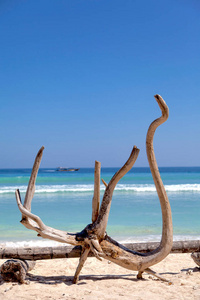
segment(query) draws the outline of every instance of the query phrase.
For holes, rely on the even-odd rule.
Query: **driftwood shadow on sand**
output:
[[[94,275],[88,274],[90,275],[80,275],[80,282],[77,284],[80,285],[86,284],[88,283],[84,281],[90,280],[95,281],[107,280],[118,279],[129,280],[127,281],[137,282],[141,280],[145,281],[149,279],[145,279],[147,278],[138,279],[136,274],[120,274],[115,275],[111,274],[101,275]],[[26,279],[33,282],[37,282],[43,284],[59,284],[63,283],[69,286],[73,284],[73,276],[64,276],[66,275],[58,276],[47,276],[35,275],[28,273]],[[180,274],[177,272],[162,272],[164,273],[160,273],[160,275],[167,275],[165,274],[175,275]],[[158,280],[160,279],[154,278],[151,280]]]
[[[200,268],[199,267],[195,267],[193,268],[189,268],[181,269],[181,272],[191,272],[189,271],[196,272],[200,272]]]
[[[43,284],[61,284],[63,283],[67,285],[73,285],[73,276],[64,276],[66,275],[58,276],[45,276],[29,274],[28,272],[26,279],[33,282],[37,282]],[[116,275],[112,275],[106,274],[108,275],[80,275],[80,282],[77,284],[80,285],[87,284],[86,280],[98,281],[103,280],[122,279],[136,282],[140,280],[138,278],[137,280],[136,274],[128,274]],[[142,280],[147,280],[143,278]]]
[[[64,283],[65,285],[69,286],[73,285],[73,276],[67,276],[63,275],[59,276],[47,276],[37,275],[29,273],[27,273],[26,277],[26,281],[27,281],[48,285],[60,284]],[[112,275],[108,274],[104,275],[94,275],[88,274],[90,275],[80,275],[80,280],[78,284],[78,285],[82,285],[87,284],[87,280],[98,281],[104,280],[121,279],[126,280],[134,282],[138,282],[140,280],[144,281],[149,280],[145,278],[139,279],[138,279],[136,274],[130,274]],[[179,271],[183,271],[188,272],[186,271],[199,272],[200,268],[196,267],[194,268],[183,269]],[[177,275],[180,273],[176,272],[162,272],[164,273],[160,273],[160,275]],[[7,282],[2,279],[0,274],[0,285],[2,285]],[[156,278],[152,278],[152,280],[159,280]]]

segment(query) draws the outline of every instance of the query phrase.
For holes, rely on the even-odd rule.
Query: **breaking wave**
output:
[[[36,190],[35,191],[36,194],[49,193],[49,194],[54,193],[77,193],[93,192],[94,186],[91,184],[86,184],[84,185],[40,185],[36,186]],[[119,192],[119,193],[123,192],[128,193],[152,193],[156,192],[156,187],[152,184],[118,184],[115,189],[115,192]],[[200,184],[179,184],[175,185],[165,185],[165,187],[166,191],[172,193],[191,192],[200,193]],[[21,193],[25,193],[27,188],[28,187],[23,185],[21,186],[5,186],[0,188],[0,194],[7,194],[14,193],[16,189],[20,188],[19,189]],[[101,191],[105,190],[105,189],[104,185],[101,185]]]

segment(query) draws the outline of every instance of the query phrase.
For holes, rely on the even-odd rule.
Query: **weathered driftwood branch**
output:
[[[77,258],[81,256],[82,250],[82,246],[67,246],[59,245],[61,246],[47,247],[8,247],[0,246],[0,259],[12,259],[10,258],[25,260],[33,260],[35,261],[40,260],[50,259],[73,258]],[[200,240],[190,240],[186,241],[174,241],[170,253],[187,253],[200,252]],[[129,243],[123,244],[127,249],[144,253],[147,253],[155,250],[159,246],[160,242],[149,242],[147,243]],[[90,257],[94,257],[94,254],[90,251],[88,255]]]
[[[135,145],[132,151],[129,158],[122,168],[114,175],[106,187],[99,212],[97,217],[99,196],[98,196],[100,184],[99,181],[99,175],[95,174],[95,181],[96,181],[93,202],[92,224],[87,225],[81,232],[75,234],[62,231],[46,226],[39,217],[31,213],[31,203],[35,189],[35,182],[41,160],[44,147],[40,149],[36,157],[32,172],[25,199],[24,205],[22,205],[19,190],[16,191],[16,198],[19,209],[22,214],[22,224],[28,228],[37,231],[39,236],[61,242],[77,246],[82,246],[82,252],[77,270],[73,282],[77,282],[80,272],[87,257],[91,251],[96,258],[100,259],[105,258],[125,268],[138,271],[138,277],[139,279],[144,271],[162,279],[159,275],[154,273],[149,267],[157,263],[166,257],[169,253],[172,247],[173,240],[171,210],[165,189],[160,176],[154,153],[153,144],[153,139],[156,128],[168,119],[168,108],[161,96],[156,95],[155,98],[160,108],[162,113],[161,117],[152,122],[147,133],[146,142],[146,148],[148,160],[160,202],[162,213],[163,224],[162,229],[162,237],[161,241],[156,249],[147,253],[142,253],[131,250],[124,246],[119,244],[106,234],[106,229],[111,205],[112,197],[115,187],[118,182],[133,166],[139,154],[139,150]],[[98,174],[101,174],[99,169]]]
[[[197,265],[200,266],[200,252],[193,252],[191,255],[192,258]],[[200,251],[200,250],[196,250],[199,251]]]
[[[0,274],[4,281],[16,281],[21,283],[25,283],[26,274],[33,269],[36,263],[35,261],[31,261],[15,259],[10,259],[3,263],[0,267]]]
[[[139,149],[135,146],[134,146],[129,158],[122,168],[117,172],[115,174],[111,179],[106,188],[102,201],[99,214],[97,219],[95,223],[92,225],[93,229],[99,238],[102,239],[104,238],[108,220],[111,204],[113,192],[115,187],[119,181],[124,175],[130,171],[134,164],[139,154]]]
[[[95,165],[94,182],[94,194],[92,202],[92,222],[95,222],[97,219],[99,213],[100,201],[100,179],[101,167],[101,163],[97,161],[95,161]]]

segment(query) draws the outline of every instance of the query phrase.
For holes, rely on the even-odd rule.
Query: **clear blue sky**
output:
[[[41,167],[71,166],[76,167],[93,167],[95,160],[101,161],[102,167],[121,166],[127,159],[134,144],[141,149],[136,166],[148,166],[145,150],[145,139],[149,124],[161,115],[153,94],[160,94],[168,104],[170,111],[169,120],[158,129],[155,138],[155,150],[159,166],[200,166],[200,2],[196,0],[84,0],[80,1],[72,0],[0,0],[0,7],[0,168],[31,167],[36,153],[41,146],[46,146]]]

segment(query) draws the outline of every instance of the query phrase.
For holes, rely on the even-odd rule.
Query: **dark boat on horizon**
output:
[[[60,167],[55,170],[57,171],[66,172],[70,172],[77,171],[80,169],[78,168],[66,168]]]

